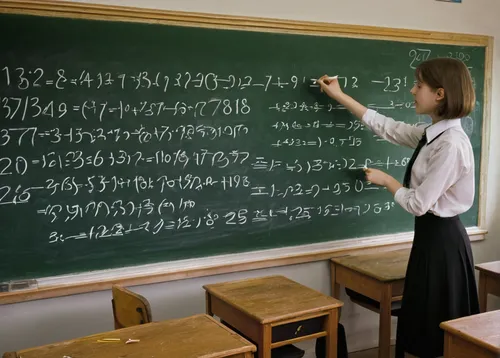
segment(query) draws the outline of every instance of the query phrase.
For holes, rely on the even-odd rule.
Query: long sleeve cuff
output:
[[[407,194],[410,189],[409,189],[405,187],[400,187],[396,192],[394,196],[395,201],[404,209],[407,211],[408,211],[407,205],[405,198]]]

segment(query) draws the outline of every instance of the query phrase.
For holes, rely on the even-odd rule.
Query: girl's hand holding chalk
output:
[[[389,176],[384,172],[380,170],[371,168],[367,168],[366,165],[363,169],[365,173],[366,179],[367,181],[376,185],[385,186],[386,186],[387,180]]]
[[[334,99],[336,99],[341,96],[343,92],[340,87],[338,80],[338,76],[332,76],[324,75],[315,82],[320,85],[321,91],[325,93],[330,97]]]
[[[327,81],[332,81],[339,78],[338,77],[337,75],[332,77],[328,77],[324,80]],[[319,79],[313,79],[311,80],[315,82],[313,83],[318,83]]]

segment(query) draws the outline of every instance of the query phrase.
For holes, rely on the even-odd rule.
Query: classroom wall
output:
[[[499,38],[495,41],[494,76],[492,99],[491,144],[489,165],[487,207],[487,228],[490,232],[485,241],[472,244],[476,263],[500,259],[500,220],[496,220],[500,204],[499,184],[496,179],[500,173],[500,141],[495,140],[500,130],[499,116],[500,112],[500,23],[497,19],[500,12],[500,3],[496,0],[463,0],[463,4],[458,4],[428,0],[320,0],[305,2],[301,0],[253,0],[249,1],[215,0],[96,0],[84,2],[168,9],[172,10],[216,13],[340,23],[359,24],[492,35]],[[73,296],[0,306],[0,352],[20,349],[113,329],[110,292],[99,292]],[[314,263],[185,280],[133,288],[150,300],[155,320],[180,317],[205,311],[203,284],[270,274],[282,274],[324,293],[330,293],[328,264],[324,262]],[[346,303],[341,319],[348,333],[350,351],[378,346],[378,315],[357,306],[352,306],[346,298]],[[490,299],[489,305],[500,309],[500,300]],[[317,56],[322,56],[319,48]]]

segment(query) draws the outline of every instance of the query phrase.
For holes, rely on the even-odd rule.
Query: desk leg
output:
[[[260,326],[260,333],[258,342],[257,346],[258,354],[258,358],[271,358],[271,348],[272,332],[272,328],[270,324],[265,324]]]
[[[205,292],[206,300],[206,314],[212,316],[213,316],[213,314],[211,306],[211,296],[209,292],[207,291]]]
[[[337,299],[340,300],[340,285],[336,280],[336,267],[334,262],[330,262],[330,270],[331,290],[331,296]],[[340,307],[338,313],[339,320],[342,312],[342,307]]]
[[[392,286],[389,284],[384,284],[382,291],[382,295],[380,303],[379,328],[379,358],[385,358],[390,357],[390,349],[391,327],[391,314]]]
[[[326,316],[325,326],[325,331],[327,332],[326,343],[327,341],[326,348],[326,358],[337,358],[338,333],[338,308],[331,310],[328,316]]]
[[[337,283],[336,278],[336,269],[335,264],[336,263],[332,262],[330,264],[330,272],[331,288],[332,292],[331,293],[332,297],[337,298],[335,299],[340,299],[340,285]]]
[[[451,349],[452,343],[452,339],[451,335],[446,332],[445,331],[444,338],[444,353],[443,358],[450,358],[452,353]]]
[[[486,274],[484,272],[480,271],[479,282],[479,293],[478,291],[479,298],[480,312],[482,313],[486,312],[487,306],[487,294],[488,296],[487,287],[487,282],[488,278]]]

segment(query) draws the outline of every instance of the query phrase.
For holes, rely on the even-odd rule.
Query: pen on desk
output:
[[[124,343],[128,344],[133,343],[137,343],[141,341],[138,339],[129,339]]]

